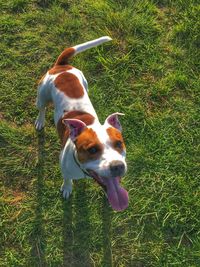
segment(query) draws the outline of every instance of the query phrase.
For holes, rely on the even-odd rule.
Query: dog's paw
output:
[[[44,120],[42,120],[39,118],[37,118],[35,122],[35,127],[37,131],[39,131],[43,129],[44,127]]]
[[[64,199],[68,199],[70,195],[72,192],[72,188],[66,188],[62,191],[63,197]]]
[[[72,192],[72,185],[71,184],[65,185],[65,183],[62,184],[64,185],[62,185],[60,190],[62,193],[64,199],[68,199]]]

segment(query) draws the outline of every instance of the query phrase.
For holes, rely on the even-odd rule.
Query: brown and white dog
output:
[[[120,184],[121,177],[125,174],[127,167],[125,160],[126,152],[124,143],[121,132],[122,130],[118,117],[122,113],[115,113],[107,117],[103,126],[99,121],[95,111],[88,96],[88,87],[87,82],[82,72],[68,64],[69,59],[77,54],[90,48],[111,40],[109,36],[105,36],[76,46],[65,49],[58,58],[55,64],[46,74],[41,80],[38,87],[37,106],[39,113],[35,125],[36,129],[40,130],[44,127],[45,117],[45,108],[49,102],[53,102],[55,108],[54,119],[62,145],[60,160],[61,169],[64,180],[61,190],[64,198],[68,198],[72,191],[72,180],[83,178],[94,178],[103,188],[113,209],[118,210],[124,210],[128,205],[128,193]]]

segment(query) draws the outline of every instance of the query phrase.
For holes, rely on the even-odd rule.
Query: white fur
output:
[[[106,130],[109,126],[106,121],[105,121],[104,125],[92,124],[94,125],[88,126],[88,128],[92,128],[97,134],[99,140],[103,145],[104,148],[103,153],[99,159],[94,161],[89,161],[83,164],[80,166],[84,169],[92,169],[101,176],[105,177],[109,177],[111,176],[110,167],[109,169],[110,164],[113,160],[117,160],[123,162],[125,167],[125,172],[127,168],[126,160],[125,162],[126,153],[125,151],[121,154],[114,149],[112,147],[111,141]]]
[[[66,72],[74,74],[78,79],[83,88],[84,94],[81,98],[74,99],[67,96],[55,87],[54,81],[60,73],[53,75],[47,73],[38,89],[37,106],[39,110],[39,114],[35,123],[36,130],[40,130],[44,127],[45,117],[45,110],[48,103],[53,102],[55,110],[54,113],[54,121],[57,126],[58,121],[63,115],[65,110],[69,111],[76,110],[80,110],[89,113],[94,116],[95,120],[93,124],[88,127],[93,129],[97,135],[104,148],[102,156],[98,160],[87,162],[83,164],[80,164],[81,169],[74,158],[76,154],[76,149],[73,141],[69,138],[61,152],[60,159],[61,170],[64,180],[64,182],[61,188],[64,198],[68,198],[72,191],[72,179],[89,178],[84,172],[85,169],[91,169],[95,171],[100,175],[107,177],[111,176],[110,175],[109,165],[112,160],[121,160],[126,166],[125,157],[125,152],[120,154],[112,148],[109,137],[106,130],[109,126],[106,120],[104,125],[101,125],[87,93],[87,81],[82,72],[76,68],[72,68]],[[77,53],[81,52],[89,48],[110,40],[110,37],[101,37],[101,38],[79,45],[75,46],[76,52]]]
[[[76,50],[75,55],[86,50],[99,45],[105,42],[111,41],[112,39],[108,36],[105,36],[101,37],[97,39],[91,41],[85,42],[85,43],[74,46],[73,48]]]

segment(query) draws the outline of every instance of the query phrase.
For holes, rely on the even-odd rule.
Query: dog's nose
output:
[[[111,162],[110,165],[110,170],[112,175],[115,176],[121,176],[123,175],[125,170],[125,166],[124,163],[118,160],[115,160]]]

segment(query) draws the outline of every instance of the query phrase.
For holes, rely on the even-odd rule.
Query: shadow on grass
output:
[[[45,143],[45,133],[43,129],[42,131],[38,133],[38,162],[36,168],[37,173],[36,192],[36,200],[35,215],[35,219],[33,225],[32,233],[30,237],[30,241],[32,246],[31,253],[31,261],[32,266],[38,266],[42,267],[46,266],[45,253],[46,242],[44,234],[43,224],[44,224],[43,218],[42,211],[44,204],[43,196],[44,188],[44,171],[45,155],[45,151],[44,147]]]
[[[110,207],[108,207],[108,200],[104,194],[102,200],[103,201],[102,206],[102,237],[103,243],[102,241],[103,249],[103,253],[102,266],[107,267],[111,267],[113,266],[112,261],[112,255],[111,236],[111,217],[112,211]]]
[[[81,182],[80,180],[74,182],[74,186],[76,194],[75,193],[74,204],[74,239],[73,260],[73,266],[79,266],[88,267],[92,266],[91,259],[90,260],[91,239],[91,235],[92,235],[91,231],[89,215],[89,209],[88,204],[89,200],[86,191],[87,184],[82,180]]]
[[[90,254],[92,254],[92,250],[97,250],[92,246],[96,245],[92,243],[92,230],[90,218],[89,204],[89,197],[86,192],[87,182],[78,180],[80,181],[74,181],[74,193],[67,202],[65,200],[63,203],[64,218],[63,219],[63,251],[64,255],[63,264],[64,267],[87,267],[94,266],[94,264],[91,260]],[[102,235],[100,238],[102,242],[101,243],[103,254],[101,266],[108,267],[113,267],[112,260],[111,235],[111,218],[112,210],[108,205],[108,201],[105,195],[102,199],[102,207],[101,211],[102,227],[102,231],[98,234]]]
[[[63,217],[63,258],[63,267],[68,267],[72,266],[73,260],[73,237],[72,218],[72,196],[71,196],[68,201],[64,200],[63,201],[63,212],[64,210]]]

